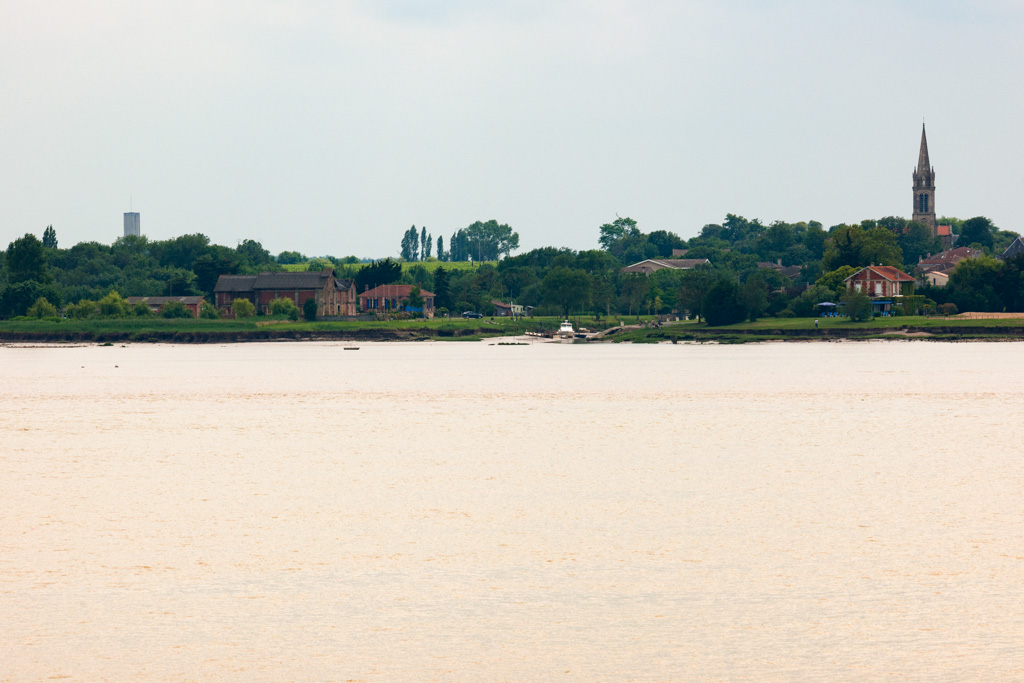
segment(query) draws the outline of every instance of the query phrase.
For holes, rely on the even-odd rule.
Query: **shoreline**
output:
[[[354,328],[334,330],[302,330],[262,327],[252,330],[66,330],[0,330],[0,345],[31,344],[56,345],[126,343],[212,344],[276,342],[465,342],[566,343],[565,341],[511,334],[504,330],[463,329],[450,336],[438,333],[436,329],[408,328]],[[672,324],[663,327],[628,330],[596,339],[576,338],[574,344],[726,343],[790,342],[795,343],[889,340],[946,342],[1024,341],[1024,327],[951,326],[887,328],[850,328],[792,329],[767,327],[759,328],[680,328]]]

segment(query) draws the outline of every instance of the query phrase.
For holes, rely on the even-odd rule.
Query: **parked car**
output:
[[[482,314],[472,311],[466,311],[462,313],[462,318],[474,318],[476,319],[484,317]]]

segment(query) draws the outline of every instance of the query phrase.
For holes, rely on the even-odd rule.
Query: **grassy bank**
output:
[[[545,322],[471,319],[417,319],[386,321],[350,321],[296,322],[258,317],[244,320],[212,320],[137,318],[71,320],[34,320],[0,321],[0,341],[79,342],[147,341],[160,342],[205,343],[247,341],[344,339],[363,340],[474,339],[496,336],[513,335],[542,329]]]
[[[819,319],[816,327],[813,318],[772,318],[717,327],[691,321],[624,331],[607,337],[612,341],[642,343],[693,341],[712,341],[722,343],[738,343],[777,340],[797,341],[850,339],[854,340],[912,338],[939,340],[1024,340],[1024,314],[1021,318],[981,319],[910,316],[874,319],[863,323],[852,322],[845,318]]]
[[[211,320],[138,318],[71,320],[32,320],[0,321],[0,342],[104,342],[125,341],[191,343],[218,343],[254,341],[323,340],[392,341],[428,340],[465,341],[558,329],[559,318],[505,319],[416,319],[381,321],[337,321],[297,322],[258,317],[244,320]],[[925,318],[921,317],[878,318],[864,323],[853,323],[846,319],[820,319],[817,328],[811,318],[775,318],[718,327],[692,321],[667,323],[658,326],[648,317],[597,318],[581,316],[572,318],[575,327],[595,331],[617,327],[601,341],[638,343],[687,342],[745,343],[774,340],[800,341],[849,339],[856,340],[898,338],[916,338],[938,340],[1024,340],[1024,318],[992,319]]]

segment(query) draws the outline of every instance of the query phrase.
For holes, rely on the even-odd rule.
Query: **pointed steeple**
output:
[[[916,169],[918,173],[931,171],[928,152],[927,142],[924,123],[922,123],[922,133],[918,164]]]
[[[918,164],[912,175],[913,179],[913,209],[912,220],[931,226],[933,237],[936,233],[935,192],[935,173],[930,163],[924,124],[922,122],[922,133]]]

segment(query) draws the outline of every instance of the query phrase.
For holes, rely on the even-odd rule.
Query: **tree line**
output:
[[[519,235],[509,226],[492,219],[486,222],[477,221],[465,228],[457,230],[451,235],[446,249],[443,237],[439,234],[436,239],[436,252],[434,246],[434,238],[425,227],[418,228],[413,224],[403,235],[400,247],[400,258],[409,262],[425,260],[432,258],[444,262],[471,261],[496,261],[502,257],[506,257],[519,248]]]
[[[57,309],[101,300],[114,291],[123,296],[204,295],[210,302],[219,275],[279,270],[287,263],[305,263],[310,270],[333,267],[337,276],[354,278],[358,291],[381,284],[406,283],[434,293],[436,307],[455,313],[468,310],[491,314],[495,300],[534,307],[536,314],[590,313],[602,317],[676,313],[694,315],[716,325],[764,316],[813,316],[818,302],[848,299],[843,280],[858,269],[869,264],[892,265],[911,273],[919,258],[941,251],[941,245],[926,226],[893,216],[824,228],[818,221],[764,223],[729,213],[721,224],[707,224],[690,240],[666,230],[645,231],[630,217],[619,217],[597,228],[597,250],[543,247],[516,255],[519,234],[497,221],[479,222],[455,232],[447,242],[413,226],[405,233],[403,258],[361,263],[358,258],[306,257],[296,252],[269,253],[259,242],[247,239],[233,248],[212,244],[204,234],[189,234],[162,241],[133,236],[120,238],[111,245],[85,241],[63,250],[51,225],[40,240],[30,233],[15,240],[0,255],[0,318],[26,314],[41,298]],[[948,288],[920,287],[908,301],[916,311],[951,303],[960,310],[1024,310],[1016,262],[995,260],[1017,233],[996,228],[986,217],[966,219],[943,218],[960,236],[959,244],[975,246],[987,257],[966,260],[953,272]],[[646,259],[671,258],[673,254],[689,259],[708,259],[711,264],[687,270],[661,269],[648,276],[624,272],[622,267]],[[863,302],[847,300],[849,310],[863,309]],[[473,267],[454,264],[472,259]]]

